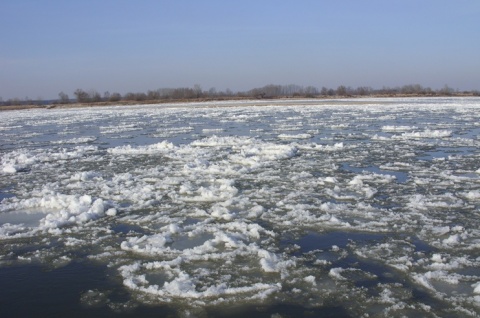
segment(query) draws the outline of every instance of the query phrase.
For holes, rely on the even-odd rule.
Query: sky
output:
[[[269,84],[309,86],[335,88],[341,85],[354,87],[367,86],[377,88],[417,84],[439,90],[446,85],[458,90],[480,90],[480,0],[253,0],[230,1],[222,0],[88,0],[76,1],[54,0],[0,0],[0,96],[4,101],[11,98],[54,99],[63,91],[71,97],[76,89],[116,92],[144,92],[161,88],[192,87],[197,83],[204,89],[243,91]]]

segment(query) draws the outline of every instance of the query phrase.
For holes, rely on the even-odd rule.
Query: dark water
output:
[[[132,309],[119,311],[112,310],[107,304],[101,304],[97,306],[88,306],[81,303],[81,295],[90,290],[96,289],[103,290],[115,289],[115,293],[109,295],[110,303],[121,302],[129,298],[128,292],[124,289],[121,283],[108,278],[107,268],[85,262],[78,261],[61,268],[51,269],[36,265],[8,266],[0,269],[0,317],[118,317],[165,317],[173,314],[173,310],[166,307],[137,307]]]
[[[77,261],[64,267],[54,269],[50,269],[37,265],[9,266],[0,268],[0,317],[178,317],[177,309],[167,306],[149,306],[142,304],[128,304],[128,308],[124,307],[130,297],[128,291],[122,286],[121,281],[111,278],[107,268],[86,262]],[[204,308],[200,313],[195,313],[193,317],[272,317],[272,315],[281,313],[282,317],[352,317],[341,307],[306,308],[301,306],[282,303],[265,306],[235,306],[219,308]],[[98,303],[94,305],[82,304],[81,297],[90,290],[113,290],[108,296],[108,300],[97,299]]]
[[[4,266],[0,270],[0,317],[177,317],[182,310],[168,305],[160,305],[150,306],[132,301],[129,292],[123,285],[120,276],[105,266],[86,260],[77,260],[63,267],[55,268],[31,264],[27,265]],[[344,307],[331,304],[314,308],[305,307],[283,301],[279,303],[270,303],[262,305],[229,305],[217,307],[205,307],[196,312],[190,312],[195,317],[271,317],[278,313],[283,317],[353,317]],[[292,244],[300,245],[298,256],[318,251],[326,253],[321,256],[329,257],[329,251],[333,248],[348,249],[351,244],[360,245],[380,243],[388,239],[390,234],[336,232],[324,233],[310,232],[296,239],[285,239],[280,245],[285,247]],[[375,275],[377,279],[350,278],[356,286],[367,289],[375,296],[377,283],[392,283],[409,284],[397,273],[384,265],[356,257],[351,252],[346,258],[331,257],[332,267],[354,267]],[[440,302],[421,289],[410,284],[414,298],[431,305],[441,306]],[[432,251],[431,247],[416,238],[412,241],[418,251]],[[89,303],[82,300],[89,291],[98,291],[102,293],[89,298]],[[125,231],[138,230],[137,227],[126,228],[119,226],[114,231]]]

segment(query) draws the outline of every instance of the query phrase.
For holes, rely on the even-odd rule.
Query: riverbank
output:
[[[235,96],[230,97],[212,98],[175,99],[169,99],[147,100],[139,101],[131,100],[111,101],[76,103],[54,103],[42,105],[34,104],[0,106],[0,111],[32,109],[74,108],[96,107],[109,106],[127,106],[153,104],[174,104],[191,103],[214,102],[223,102],[257,100],[263,101],[274,100],[285,100],[292,101],[309,99],[310,100],[318,100],[323,101],[328,100],[351,99],[384,98],[426,98],[459,97],[480,97],[470,93],[455,93],[457,94],[446,95],[448,96],[435,94],[436,95],[410,94],[374,94],[368,95],[322,96],[311,97],[301,96],[290,97],[268,98],[255,98],[254,96],[242,97]]]

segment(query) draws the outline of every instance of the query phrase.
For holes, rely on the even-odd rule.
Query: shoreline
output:
[[[453,98],[472,97],[480,97],[473,94],[432,95],[412,94],[374,94],[372,95],[365,95],[361,96],[355,95],[340,96],[298,97],[261,98],[249,97],[214,98],[177,99],[146,100],[144,101],[111,101],[79,103],[57,104],[56,103],[41,105],[32,104],[26,105],[18,105],[0,106],[0,111],[9,111],[35,109],[43,109],[47,110],[52,109],[63,109],[84,108],[97,107],[120,106],[151,105],[174,104],[194,103],[213,102],[258,101],[266,102],[278,100],[295,102],[293,101],[307,100],[330,101],[346,99],[358,99],[358,100],[374,98],[383,98],[387,99],[402,98],[442,98],[449,97]]]

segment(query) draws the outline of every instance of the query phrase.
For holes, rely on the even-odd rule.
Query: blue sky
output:
[[[223,1],[219,0],[172,0],[168,1],[132,0],[1,0],[0,5],[0,96],[5,100],[9,98],[56,98],[61,90],[73,97],[76,88],[125,93],[144,91],[167,87],[190,87],[199,83],[205,91],[214,86],[218,89],[245,90],[269,84],[291,84],[336,87],[340,85],[353,86],[392,87],[416,83],[438,89],[446,85],[463,90],[480,89],[480,0],[298,0],[294,1],[270,0]]]

